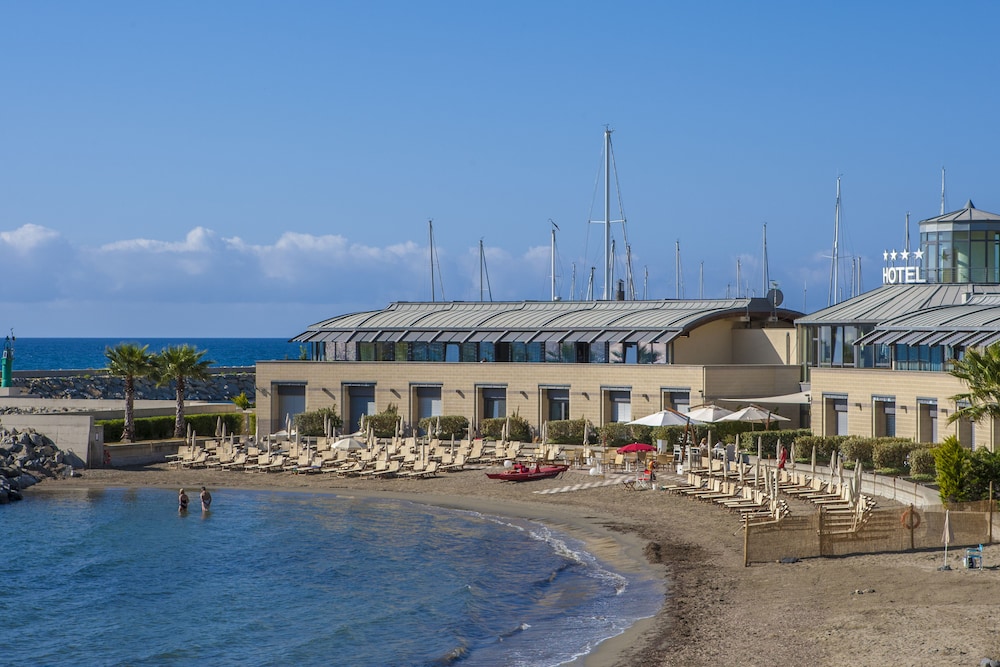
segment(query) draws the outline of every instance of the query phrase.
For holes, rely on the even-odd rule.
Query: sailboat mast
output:
[[[483,302],[484,290],[484,278],[483,274],[484,262],[484,258],[483,241],[481,238],[479,242],[480,278],[480,301]]]
[[[552,225],[551,233],[550,256],[551,289],[551,300],[556,301],[556,263],[555,259],[556,247],[556,233],[557,227],[553,221],[550,218],[549,221]]]
[[[610,213],[611,201],[610,197],[611,181],[611,158],[610,143],[611,131],[607,126],[604,133],[605,173],[605,236],[604,287],[603,300],[610,300],[612,296],[611,292],[613,279],[611,274],[612,264],[611,231],[611,217]]]
[[[768,263],[767,244],[766,230],[767,224],[765,221],[763,224],[763,270],[762,279],[763,281],[761,294],[766,296],[770,288],[769,271]]]
[[[841,204],[841,178],[838,174],[837,181],[837,188],[835,210],[835,230],[832,257],[831,260],[831,275],[830,288],[828,298],[828,307],[839,301],[837,293],[839,282],[839,239]]]
[[[435,292],[434,271],[434,253],[433,230],[432,220],[428,221],[430,269],[431,288],[432,294],[431,302],[435,302],[436,298]]]
[[[941,194],[940,211],[940,215],[944,215],[946,206],[945,193],[945,168],[946,167],[942,166],[941,171]]]

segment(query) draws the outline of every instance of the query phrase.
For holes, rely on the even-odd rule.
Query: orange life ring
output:
[[[903,512],[900,518],[900,522],[903,527],[909,530],[914,530],[919,527],[921,523],[921,516],[911,508],[909,508]]]

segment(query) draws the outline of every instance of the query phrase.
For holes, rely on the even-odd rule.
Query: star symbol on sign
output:
[[[900,254],[902,259],[904,260],[908,260],[910,253],[911,252],[903,250]]]
[[[923,251],[921,250],[917,250],[913,252],[915,259],[920,260],[922,260],[923,255]]]
[[[898,258],[897,257],[898,254],[896,250],[893,250],[890,254],[890,258],[894,261]]]
[[[883,252],[883,257],[884,261],[887,261],[889,256],[888,250]]]

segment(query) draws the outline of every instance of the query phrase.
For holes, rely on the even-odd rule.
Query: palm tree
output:
[[[140,346],[136,343],[121,343],[114,347],[106,347],[105,356],[108,361],[106,369],[111,376],[124,378],[125,384],[125,414],[122,440],[130,443],[135,441],[134,405],[135,393],[135,378],[149,376],[153,369],[152,361],[153,357],[148,351],[148,345]]]
[[[174,438],[185,438],[186,430],[184,415],[184,400],[186,383],[188,379],[206,379],[209,375],[208,369],[215,361],[202,359],[208,351],[201,351],[187,344],[177,346],[169,346],[163,349],[155,358],[156,376],[158,385],[163,386],[171,381],[175,383],[176,399],[176,412]]]
[[[1000,418],[1000,344],[993,344],[981,350],[977,348],[969,348],[962,359],[954,361],[950,373],[967,384],[968,391],[951,397],[958,406],[948,417],[948,424],[963,419],[967,419],[976,422],[984,418]]]

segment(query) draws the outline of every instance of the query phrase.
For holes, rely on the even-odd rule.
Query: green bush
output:
[[[928,475],[935,476],[935,464],[934,455],[931,448],[925,447],[919,447],[910,451],[909,460],[910,472],[911,476]]]
[[[992,452],[985,448],[979,448],[972,453],[971,460],[970,480],[967,491],[968,500],[982,500],[990,497],[990,486],[992,482],[995,496],[1000,486],[1000,453]]]
[[[364,420],[365,430],[370,426],[374,433],[375,437],[384,438],[390,438],[395,436],[399,418],[397,405],[390,403],[384,411],[371,415],[365,416]]]
[[[225,425],[227,434],[241,433],[243,424],[243,415],[239,413],[225,413],[221,414],[205,414],[185,415],[185,421],[199,437],[214,437],[219,417],[221,416]],[[136,441],[173,439],[175,416],[144,417],[135,419]],[[104,426],[104,440],[109,443],[120,442],[124,427],[124,419],[110,419],[108,420],[95,420],[95,425]]]
[[[338,415],[335,407],[321,408],[314,411],[300,413],[294,417],[294,426],[297,432],[300,436],[311,437],[316,437],[325,435],[325,423],[327,418],[329,418],[332,430],[342,427],[342,420]]]
[[[515,413],[509,417],[510,431],[508,435],[510,441],[529,442],[532,440],[532,430],[530,425],[527,420]],[[495,440],[501,440],[504,427],[508,421],[508,417],[502,418],[490,418],[482,420],[480,424],[481,435],[486,439]]]
[[[847,437],[841,445],[840,450],[845,464],[860,461],[863,467],[872,467],[872,461],[875,444],[875,439],[868,437]]]
[[[577,419],[575,420],[559,420],[549,421],[547,425],[547,438],[550,443],[559,444],[569,444],[578,445],[583,443],[584,432],[586,425],[586,419]],[[596,439],[592,433],[590,444],[598,444],[592,441]]]
[[[466,437],[468,433],[469,423],[466,417],[459,415],[448,415],[437,417],[427,417],[420,420],[418,426],[424,432],[434,437],[441,439],[461,439]]]
[[[802,446],[798,444],[800,438],[808,436],[811,432],[807,429],[788,429],[790,430],[746,431],[739,435],[739,450],[756,454],[758,447],[758,439],[760,440],[763,458],[772,458],[776,457],[778,441],[791,448],[792,443],[796,441],[796,456],[802,456],[803,452]],[[808,448],[808,456],[811,456],[811,444]]]
[[[899,438],[879,438],[875,440],[872,455],[872,465],[877,470],[886,470],[891,469],[898,470],[905,469],[907,460],[911,451],[918,447],[911,440]]]

